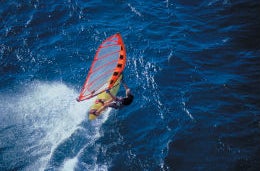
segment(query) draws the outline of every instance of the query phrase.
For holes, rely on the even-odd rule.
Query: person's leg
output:
[[[98,104],[96,103],[100,103],[104,106],[106,106],[106,105],[111,103],[113,100],[114,99],[107,100],[109,101],[105,101],[102,99],[97,99],[95,103]]]
[[[113,102],[113,99],[111,99],[109,100],[105,102],[104,102],[103,106],[107,106],[106,107],[112,102]]]
[[[109,100],[103,103],[103,105],[99,110],[98,109],[96,113],[100,114],[100,113],[108,107],[111,106],[109,105],[113,102],[112,98],[111,100]]]
[[[100,114],[98,114],[96,109],[92,109],[87,113],[92,114],[98,116]]]

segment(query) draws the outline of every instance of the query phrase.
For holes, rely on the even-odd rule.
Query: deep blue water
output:
[[[260,2],[252,0],[227,0],[125,1],[117,0],[84,2],[79,0],[57,1],[32,0],[28,1],[9,1],[1,0],[0,5],[0,164],[0,170],[128,170],[173,170],[180,171],[247,170],[254,171],[260,169],[260,35]],[[75,99],[77,97],[88,71],[96,50],[101,42],[118,31],[124,39],[128,58],[124,78],[135,95],[135,102],[130,106],[118,111],[114,110],[107,111],[103,116],[93,122],[87,121],[87,111],[92,101],[77,103]],[[118,94],[124,93],[122,88]]]

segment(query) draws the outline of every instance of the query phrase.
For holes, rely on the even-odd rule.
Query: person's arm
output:
[[[122,82],[125,89],[125,90],[129,89],[125,82]]]
[[[131,90],[129,88],[126,84],[125,82],[122,82],[125,89],[126,96],[127,98],[128,94],[131,94]]]

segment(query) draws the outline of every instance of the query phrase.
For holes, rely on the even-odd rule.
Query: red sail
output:
[[[107,89],[108,89],[112,88],[119,77],[123,71],[125,67],[126,61],[126,52],[123,41],[121,35],[118,33],[106,39],[99,47],[97,51],[93,61],[89,72],[83,87],[80,93],[78,100],[80,101],[84,100],[89,99],[103,92]]]

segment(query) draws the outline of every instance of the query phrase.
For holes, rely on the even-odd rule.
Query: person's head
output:
[[[127,89],[126,92],[126,96],[127,97],[123,98],[122,104],[125,105],[130,105],[132,102],[134,98],[135,97],[131,94],[130,89]]]

